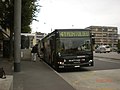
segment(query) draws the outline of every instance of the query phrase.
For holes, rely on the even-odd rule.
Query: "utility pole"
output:
[[[20,72],[21,70],[20,66],[21,56],[21,0],[14,0],[14,71],[16,72]]]

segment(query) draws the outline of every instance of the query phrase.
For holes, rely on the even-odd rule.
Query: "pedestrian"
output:
[[[4,70],[2,66],[0,69],[0,78],[5,79],[6,77],[5,71]]]
[[[36,61],[38,53],[38,44],[35,44],[35,46],[33,46],[31,51],[32,55],[32,60],[35,61]]]

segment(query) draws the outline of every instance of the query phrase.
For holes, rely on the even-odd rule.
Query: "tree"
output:
[[[12,41],[13,35],[13,29],[14,25],[13,27],[14,23],[13,24],[14,20],[13,22],[14,14],[14,4],[13,0],[0,0],[0,24],[1,26],[4,30],[9,29],[10,31],[10,39],[9,37],[10,43],[10,58],[12,58],[13,54],[13,39]]]
[[[5,31],[7,27],[8,29],[13,30],[13,23],[14,11],[13,13],[14,9],[13,4],[13,0],[8,1],[10,0],[0,0],[0,24],[2,27],[2,29],[3,27]]]
[[[31,29],[29,25],[30,25],[33,20],[36,20],[37,14],[35,14],[39,12],[39,4],[37,2],[40,0],[22,0],[22,15],[21,19],[22,17],[21,23],[22,21],[21,25],[22,23],[21,28],[21,32],[31,32]],[[14,21],[14,0],[0,0],[0,24],[2,27],[3,28],[6,30],[7,27],[12,33],[13,31],[14,23],[13,19]]]
[[[31,30],[30,26],[29,25],[33,22],[31,21],[36,20],[37,15],[36,17],[37,14],[35,14],[39,12],[39,8],[40,6],[37,2],[39,1],[37,0],[23,0],[22,3],[22,32],[30,32]]]
[[[13,52],[12,45],[13,47],[13,40],[12,40],[14,33],[14,29],[13,31],[14,25],[14,0],[0,0],[0,24],[1,26],[4,30],[9,29],[10,31],[10,48],[11,46],[10,50],[11,48],[10,52],[11,50],[10,54],[11,54],[10,56],[14,55],[12,54]],[[37,2],[40,0],[22,0],[22,13],[21,20],[22,18],[21,23],[21,32],[31,32],[30,24],[31,24],[33,20],[36,20],[37,14],[35,14],[39,12],[39,6]]]

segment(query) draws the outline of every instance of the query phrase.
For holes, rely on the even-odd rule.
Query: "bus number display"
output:
[[[85,36],[89,36],[89,32],[85,31],[80,31],[82,32],[78,31],[80,32],[60,32],[60,37],[78,37]]]

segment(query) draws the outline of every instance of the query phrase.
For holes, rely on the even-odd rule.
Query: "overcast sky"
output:
[[[33,30],[31,31],[35,32],[36,31],[44,33],[50,33],[52,28],[52,30],[56,28],[85,28],[92,25],[97,26],[109,26],[118,27],[119,32],[120,34],[120,0],[40,0],[40,5],[42,6],[39,15],[38,13],[38,18],[39,22],[33,22],[32,26]]]

